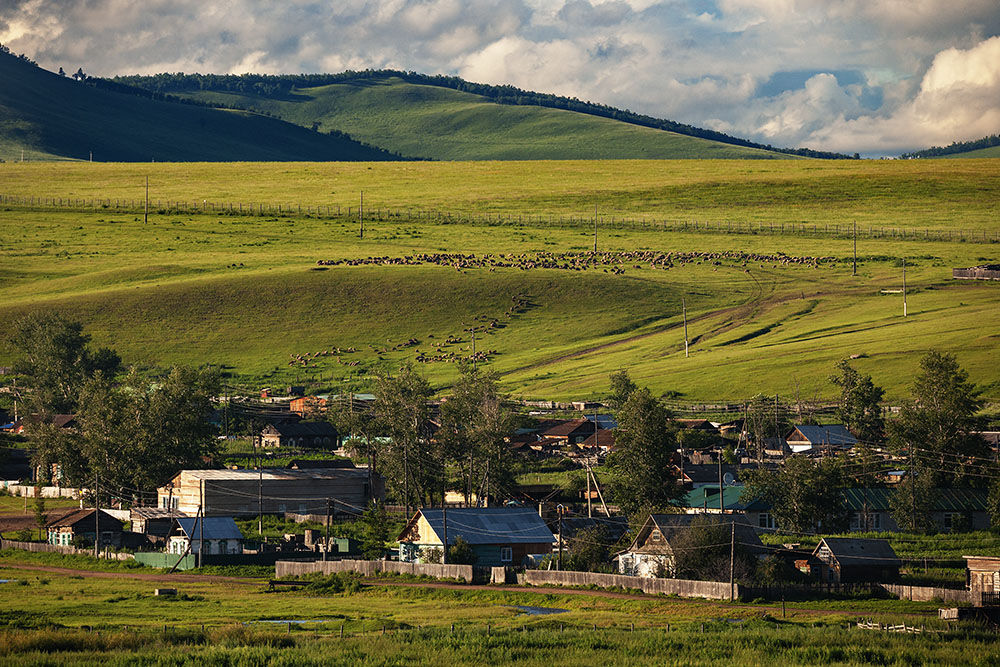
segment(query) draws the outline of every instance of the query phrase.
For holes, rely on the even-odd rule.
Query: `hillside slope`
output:
[[[483,96],[439,86],[411,83],[393,75],[380,78],[361,78],[333,84],[260,94],[254,88],[244,92],[170,88],[170,94],[204,103],[263,112],[306,127],[317,127],[321,132],[340,130],[358,139],[404,155],[443,160],[739,158],[746,159],[770,159],[791,157],[761,149],[724,143],[574,111],[539,106],[499,104]],[[121,82],[150,87],[154,82],[144,77],[122,77]]]
[[[46,71],[10,54],[0,53],[0,159],[10,161],[24,159],[89,159],[92,152],[95,161],[276,161],[381,160],[394,158],[387,153],[343,137],[320,134],[290,123],[245,112],[213,109],[155,100],[106,90]]]

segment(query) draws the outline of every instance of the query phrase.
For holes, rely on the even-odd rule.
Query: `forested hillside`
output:
[[[104,161],[275,161],[382,160],[399,157],[339,135],[322,134],[290,123],[244,111],[220,110],[141,97],[91,85],[90,80],[78,80],[43,70],[26,58],[16,56],[4,50],[0,51],[0,160],[69,159]]]

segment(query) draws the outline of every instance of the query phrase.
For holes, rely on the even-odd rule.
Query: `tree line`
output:
[[[904,153],[900,157],[904,159],[921,158],[930,158],[967,152],[991,147],[1000,146],[1000,134],[994,134],[975,140],[960,142],[954,142],[945,147],[933,147],[909,153]]]

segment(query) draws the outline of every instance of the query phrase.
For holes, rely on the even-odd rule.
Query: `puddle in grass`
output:
[[[531,606],[516,605],[511,607],[516,609],[527,615],[547,615],[563,613],[567,613],[569,610],[558,608],[554,608]]]
[[[19,580],[11,579],[0,579],[0,584],[13,583],[15,583]]]

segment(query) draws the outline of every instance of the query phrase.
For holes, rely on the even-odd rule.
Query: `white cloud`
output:
[[[167,71],[298,73],[386,67],[459,75],[482,82],[502,83],[609,104],[783,146],[803,145],[852,152],[894,151],[997,133],[1000,8],[995,0],[744,0],[293,0],[277,3],[267,0],[143,0],[0,0],[0,41],[51,68],[83,69],[97,75]]]

